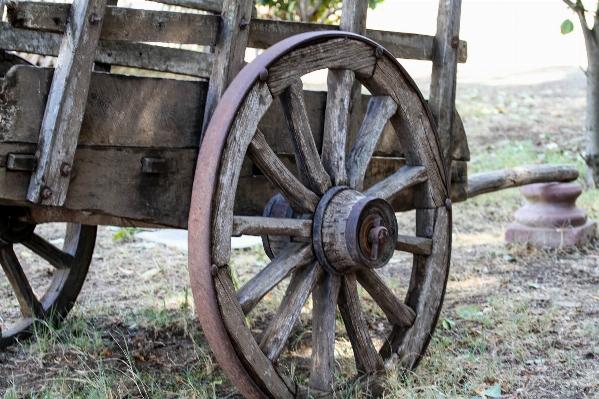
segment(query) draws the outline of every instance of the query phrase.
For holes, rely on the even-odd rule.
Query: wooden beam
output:
[[[215,45],[219,23],[219,16],[194,14],[185,14],[160,11],[140,10],[108,7],[104,29],[100,39],[132,41],[187,43],[203,45]],[[14,27],[60,33],[64,32],[64,22],[68,14],[69,4],[12,1],[6,2],[9,20]],[[310,31],[337,30],[338,26],[298,22],[252,19],[249,25],[248,47],[257,48],[266,48],[292,35]],[[366,36],[379,43],[398,58],[424,60],[432,60],[433,52],[433,36],[386,31],[366,30]],[[458,41],[459,63],[467,62],[467,46],[465,41]]]
[[[39,135],[38,147],[36,151],[37,167],[31,178],[27,198],[29,202],[60,206],[64,204],[71,176],[71,171],[86,102],[92,70],[93,58],[101,30],[106,0],[75,0],[70,8],[69,18],[61,44],[54,75]]]

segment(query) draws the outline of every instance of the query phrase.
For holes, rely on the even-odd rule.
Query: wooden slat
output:
[[[368,104],[365,116],[356,140],[353,145],[347,160],[348,180],[348,185],[353,188],[359,191],[363,190],[364,177],[370,160],[371,159],[376,145],[390,117],[394,114],[397,109],[397,105],[391,97],[387,96],[377,96],[371,98]]]
[[[218,26],[218,17],[210,15],[186,14],[183,18],[164,14],[177,14],[160,11],[144,11],[121,8],[118,14],[109,8],[107,18],[107,26],[111,26],[111,31],[102,34],[101,39],[158,42],[163,42],[167,39],[177,43],[187,43],[205,45],[215,45]],[[6,3],[15,26],[28,29],[37,29],[45,31],[62,33],[68,12],[68,4],[41,4],[37,2],[12,1]],[[265,49],[292,35],[312,31],[339,30],[339,26],[288,21],[279,21],[260,19],[251,19],[248,47]],[[433,52],[433,36],[387,31],[367,30],[365,35],[380,44],[398,58],[424,60],[432,60]],[[459,40],[459,62],[466,62],[467,54],[467,43]],[[168,26],[152,26],[151,21],[168,21]],[[118,27],[119,22],[129,24],[128,29],[119,32]],[[134,27],[145,28],[145,32],[133,32]],[[138,21],[143,15],[148,21]],[[55,24],[52,18],[60,22]],[[172,1],[186,1],[184,0],[168,0]]]
[[[223,0],[160,0],[159,2],[161,3],[194,9],[211,12],[212,13],[219,14],[222,12]]]
[[[432,245],[432,240],[429,238],[418,237],[399,235],[395,246],[395,250],[407,252],[420,255],[428,255],[431,253]]]
[[[324,169],[316,148],[309,122],[303,95],[302,86],[302,82],[298,79],[282,93],[280,97],[288,124],[292,139],[301,181],[307,187],[318,195],[323,195],[331,186],[331,179]]]
[[[365,269],[356,273],[358,281],[367,292],[368,292],[383,311],[392,324],[407,327],[411,326],[414,322],[416,314],[412,309],[397,298],[375,270],[369,269]]]
[[[211,245],[212,262],[219,266],[228,264],[230,256],[230,239],[232,231],[232,219],[236,189],[240,172],[247,149],[256,131],[259,120],[269,107],[273,99],[265,83],[256,82],[237,111],[237,115],[230,128],[226,140],[225,147],[222,152],[219,180],[213,201],[220,204],[212,222],[212,241]]]
[[[428,104],[435,119],[448,172],[452,153],[452,137],[454,118],[454,112],[456,91],[459,33],[462,0],[448,0],[439,2],[439,8],[437,22],[437,30],[434,41],[433,54],[433,63],[430,92]]]
[[[38,235],[34,233],[21,242],[22,244],[50,263],[53,266],[58,269],[69,269],[74,259],[72,255],[64,252],[47,241]]]
[[[71,176],[62,172],[64,165],[72,166],[86,103],[93,63],[93,57],[102,26],[103,17],[106,6],[106,0],[74,0],[71,6],[69,18],[61,45],[40,131],[36,153],[39,154],[37,167],[31,178],[27,198],[30,202],[57,206],[64,205]]]
[[[368,325],[365,319],[357,289],[356,276],[352,274],[343,277],[341,289],[338,304],[353,350],[356,363],[356,368],[359,372],[368,373],[373,373],[384,368],[383,362],[371,339],[369,332]]]
[[[426,168],[422,166],[409,166],[404,166],[391,176],[364,191],[364,195],[369,196],[386,199],[390,198],[401,191],[417,184],[425,182],[428,178]]]
[[[290,205],[296,212],[303,213],[314,213],[319,200],[318,196],[304,186],[299,181],[279,159],[267,143],[262,133],[258,130],[254,136],[248,149],[248,154],[251,159],[281,193],[287,200]]]
[[[208,78],[212,70],[213,54],[204,52],[159,46],[143,43],[102,40],[98,44],[94,57],[94,62],[102,62],[121,66],[175,73],[199,77]],[[62,35],[57,33],[24,30],[12,28],[8,22],[0,22],[0,48],[7,50],[54,56],[58,55]]]
[[[341,277],[326,273],[319,281],[312,292],[313,306],[312,339],[312,359],[309,383],[309,386],[318,390],[331,392],[333,389],[333,373],[335,366],[334,358],[336,311],[337,300],[341,283]]]
[[[296,272],[293,276],[277,313],[271,321],[260,343],[260,347],[265,354],[271,361],[276,362],[279,358],[286,345],[287,340],[302,309],[315,284],[323,276],[324,271],[317,262],[313,263]]]
[[[214,284],[217,295],[222,318],[237,353],[241,358],[243,363],[253,369],[252,375],[261,380],[261,385],[265,387],[274,397],[284,399],[294,399],[293,395],[270,361],[264,355],[260,349],[246,323],[244,314],[238,303],[234,288],[227,268],[222,268],[214,280]]]
[[[22,315],[26,318],[36,317],[43,318],[44,314],[44,310],[41,304],[35,295],[23,270],[14,252],[12,245],[4,243],[0,246],[0,263],[19,303]]]
[[[213,112],[227,87],[243,66],[249,31],[246,24],[251,20],[251,15],[253,7],[253,0],[223,0],[223,6],[219,30],[214,51],[215,52],[212,71],[209,82],[209,87],[206,102],[202,132],[205,132]]]
[[[233,222],[233,236],[243,235],[241,234],[258,236],[265,235],[281,235],[295,237],[311,237],[312,233],[312,221],[301,219],[290,219],[266,217],[235,216]]]
[[[306,265],[312,261],[314,257],[311,245],[299,243],[291,243],[275,259],[243,286],[238,290],[237,295],[240,304],[245,314],[249,313],[256,305],[264,295],[265,295],[288,275],[293,271]]]

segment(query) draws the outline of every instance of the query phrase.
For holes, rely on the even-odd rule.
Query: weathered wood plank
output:
[[[475,196],[508,188],[521,186],[527,184],[547,182],[566,182],[576,180],[580,174],[575,165],[534,165],[530,166],[522,166],[496,171],[479,173],[469,176],[468,181],[468,199]]]
[[[264,235],[282,235],[294,237],[311,237],[312,233],[312,221],[301,219],[289,219],[265,217],[234,216],[233,225],[233,236],[238,236],[243,234],[259,236]]]
[[[292,277],[283,299],[277,313],[271,321],[260,343],[260,347],[267,357],[272,361],[276,363],[286,345],[287,340],[301,311],[302,308],[316,283],[323,275],[324,271],[317,262],[313,263],[296,272]]]
[[[406,326],[411,326],[414,322],[416,315],[414,310],[399,300],[374,269],[365,269],[359,271],[356,275],[358,281],[363,288],[368,292],[383,311],[389,320],[393,325]]]
[[[331,180],[324,168],[316,147],[310,126],[307,112],[303,96],[302,83],[299,79],[291,84],[280,96],[281,102],[288,124],[301,180],[304,185],[318,195],[323,195],[331,186]]]
[[[261,385],[265,386],[274,397],[284,399],[293,399],[294,397],[285,383],[281,378],[271,362],[266,357],[261,351],[245,321],[245,316],[238,302],[228,268],[221,268],[214,280],[214,284],[219,304],[221,315],[236,352],[247,366],[251,367],[254,371],[252,374],[257,377],[261,377]]]
[[[458,50],[461,8],[461,0],[440,1],[437,22],[437,31],[434,39],[433,50],[433,65],[432,69],[430,93],[428,104],[435,120],[448,172],[449,172],[453,142],[452,137],[454,120],[457,74]]]
[[[300,243],[291,243],[282,253],[237,291],[237,297],[244,313],[247,314],[252,310],[264,295],[265,295],[293,271],[306,265],[313,261],[314,257],[311,245]]]
[[[95,52],[94,61],[129,67],[181,74],[205,78],[209,77],[212,70],[213,54],[204,52],[159,46],[143,43],[101,40]],[[62,34],[46,32],[32,31],[12,28],[8,22],[0,22],[0,48],[7,50],[54,56],[58,55]]]
[[[22,244],[34,252],[47,261],[53,266],[58,269],[69,269],[75,257],[68,253],[64,252],[47,241],[45,239],[34,233],[21,242]]]
[[[312,359],[309,383],[310,387],[322,391],[329,392],[333,391],[333,373],[335,366],[334,360],[336,311],[337,300],[341,284],[341,277],[326,273],[317,283],[312,293],[313,305],[312,340]]]
[[[365,116],[356,139],[349,154],[347,162],[348,180],[348,185],[359,191],[363,190],[364,177],[370,160],[371,159],[376,145],[390,117],[394,114],[397,109],[397,105],[391,97],[387,96],[378,96],[370,98]]]
[[[247,151],[250,158],[262,171],[271,182],[281,193],[287,200],[290,205],[296,212],[307,213],[314,213],[319,200],[317,196],[303,185],[297,179],[281,161],[271,149],[268,145],[262,133],[258,130],[254,136]]]
[[[397,171],[396,173],[371,187],[368,190],[364,191],[364,195],[371,196],[379,198],[388,199],[399,193],[403,190],[413,186],[427,181],[428,177],[427,176],[426,168],[422,166],[410,166],[406,165]]]
[[[251,19],[253,4],[252,0],[224,0],[219,30],[214,49],[214,58],[212,72],[209,82],[209,87],[206,102],[202,132],[205,132],[213,112],[227,87],[243,66],[249,31],[247,25]]]
[[[384,368],[383,361],[375,347],[370,336],[368,326],[361,305],[357,289],[356,276],[352,274],[343,277],[338,303],[341,315],[352,346],[356,363],[356,368],[359,372],[368,373],[373,373]]]
[[[173,148],[190,148],[198,146],[207,83],[166,79],[92,73],[79,140],[79,145]],[[6,75],[2,87],[8,101],[0,104],[0,111],[4,122],[0,127],[0,140],[4,142],[37,143],[47,98],[52,80],[52,69],[23,66],[16,66]],[[127,113],[123,110],[135,110]]]
[[[74,0],[70,8],[69,19],[61,45],[40,131],[36,154],[39,154],[36,169],[32,175],[27,196],[28,201],[48,205],[60,206],[65,202],[70,179],[70,175],[86,103],[93,63],[93,57],[102,26],[103,17],[106,6],[106,0]]]
[[[159,2],[161,3],[194,9],[210,12],[215,14],[219,14],[222,12],[223,4],[223,0],[160,0]]]

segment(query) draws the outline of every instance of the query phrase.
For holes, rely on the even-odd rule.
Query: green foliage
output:
[[[340,12],[342,12],[342,1],[338,0],[258,0],[257,5],[264,7],[259,7],[260,17],[268,19],[290,20],[306,22],[334,24],[339,22],[340,16]],[[374,9],[379,4],[384,0],[368,0],[369,8]]]
[[[570,19],[566,19],[561,25],[560,30],[561,28],[561,33],[564,35],[572,32],[574,28],[574,24],[573,23]]]

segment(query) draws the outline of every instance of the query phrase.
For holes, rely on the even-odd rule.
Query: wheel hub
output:
[[[398,234],[397,222],[392,206],[385,200],[378,198],[368,197],[348,187],[336,187],[329,190],[322,198],[316,210],[313,225],[314,248],[315,254],[321,265],[329,272],[335,274],[344,274],[351,273],[360,268],[379,268],[387,264],[393,254]]]

